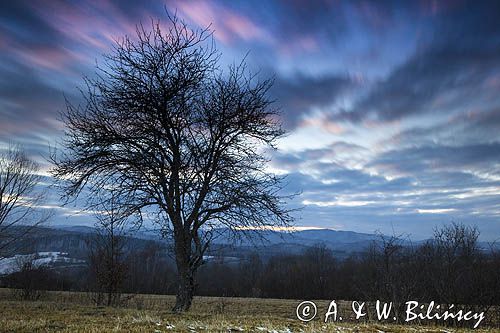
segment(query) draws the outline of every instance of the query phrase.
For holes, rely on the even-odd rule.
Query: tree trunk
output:
[[[194,272],[189,268],[186,270],[177,274],[179,274],[178,289],[176,296],[176,301],[173,311],[178,313],[188,311],[190,308],[194,294]]]
[[[178,288],[176,296],[176,303],[172,310],[178,313],[188,311],[191,305],[194,294],[195,271],[197,270],[190,265],[191,253],[191,242],[190,238],[183,235],[176,234],[175,246],[177,270],[178,274]]]

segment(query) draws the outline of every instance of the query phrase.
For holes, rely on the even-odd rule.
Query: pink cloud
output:
[[[83,49],[87,50],[87,56],[80,55],[80,59],[91,63],[99,53],[103,53],[108,51],[115,41],[125,35],[132,36],[136,36],[136,24],[143,18],[147,18],[147,12],[138,13],[138,20],[131,22],[111,1],[95,1],[88,5],[53,2],[49,2],[44,6],[33,6],[33,10],[64,38],[71,42],[66,44],[68,49],[75,50],[79,50]]]
[[[225,17],[225,24],[229,31],[236,35],[242,39],[246,40],[261,39],[266,39],[266,34],[263,30],[259,28],[252,22],[248,19],[243,16],[230,12],[226,12]]]
[[[309,35],[299,36],[283,42],[279,46],[279,50],[282,55],[287,56],[293,56],[305,52],[309,53],[316,51],[320,49],[318,40],[314,37]]]
[[[308,118],[303,120],[299,125],[299,127],[317,127],[322,129],[326,132],[331,133],[337,135],[339,135],[345,132],[345,128],[344,128],[338,123],[327,119],[326,120],[324,116],[320,118]]]
[[[69,49],[60,45],[51,45],[47,44],[43,45],[27,45],[16,40],[6,38],[3,44],[0,39],[0,49],[4,52],[10,54],[16,58],[24,61],[29,67],[38,68],[58,71],[62,73],[70,73],[67,67],[76,61],[80,62],[85,60],[81,53]]]
[[[496,89],[500,88],[500,73],[496,73],[492,75],[491,75],[486,79],[485,84],[486,87],[492,89]]]
[[[182,17],[190,21],[203,28],[210,26],[214,31],[214,35],[217,40],[229,45],[237,41],[255,41],[267,43],[276,47],[279,53],[282,55],[291,57],[304,52],[313,52],[319,50],[319,42],[314,36],[306,34],[292,37],[286,40],[280,40],[274,37],[272,33],[259,25],[248,17],[213,2],[199,1],[181,1],[173,3],[169,9],[173,11],[177,10]]]
[[[33,67],[41,67],[46,69],[59,71],[62,72],[67,72],[67,66],[76,61],[82,60],[82,56],[77,53],[63,48],[43,47],[45,48],[31,49],[16,49],[15,53],[22,58]]]
[[[174,4],[171,9],[173,10],[178,9],[181,15],[201,27],[204,28],[210,25],[214,32],[215,38],[226,44],[230,44],[237,40],[242,40],[247,41],[254,40],[266,42],[272,42],[272,38],[269,33],[260,27],[247,17],[237,13],[229,9],[219,6],[214,3],[201,1],[182,1]]]

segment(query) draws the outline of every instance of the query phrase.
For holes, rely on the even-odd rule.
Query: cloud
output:
[[[1,58],[3,61],[2,75],[0,77],[0,113],[2,120],[0,123],[0,140],[37,132],[46,132],[54,129],[55,122],[57,113],[64,104],[63,91],[54,87],[29,66],[16,62],[9,61]]]
[[[470,111],[451,116],[443,121],[437,121],[425,126],[416,126],[405,129],[385,140],[382,144],[392,146],[397,146],[401,148],[412,146],[431,146],[437,144],[448,146],[465,146],[475,144],[490,143],[495,140],[500,130],[500,109],[496,106],[490,109]]]
[[[391,121],[411,116],[434,112],[452,113],[476,106],[487,98],[489,91],[484,92],[483,84],[487,80],[492,69],[500,69],[500,48],[494,52],[490,51],[478,52],[474,51],[468,52],[461,50],[432,50],[415,56],[402,66],[397,69],[385,80],[375,85],[369,95],[358,102],[353,111],[339,114],[337,118],[353,121],[358,121],[364,119],[372,119],[380,121]]]
[[[447,13],[438,21],[433,23],[433,28],[423,40],[412,56],[402,64],[398,66],[386,77],[375,83],[367,95],[359,99],[351,109],[343,110],[333,115],[333,119],[357,123],[362,121],[371,120],[386,122],[429,113],[451,114],[480,106],[498,99],[494,83],[500,72],[500,45],[498,38],[500,31],[497,23],[500,19],[500,8],[488,8],[485,3],[472,5],[468,4]]]
[[[241,14],[215,2],[195,1],[190,2],[181,1],[168,4],[172,11],[178,10],[180,15],[189,19],[203,29],[209,27],[214,31],[215,38],[224,43],[231,44],[236,40],[250,41],[254,40],[266,42],[271,42],[271,36],[265,30],[260,27],[249,18]]]
[[[318,77],[299,73],[290,77],[286,77],[278,75],[270,92],[272,98],[276,100],[276,104],[283,110],[285,126],[290,129],[300,126],[308,114],[310,114],[315,110],[325,110],[332,106],[342,94],[356,85],[356,81],[347,76],[335,74],[326,75]]]
[[[500,217],[500,206],[497,199],[500,194],[500,170],[494,165],[500,165],[500,143],[489,143],[454,146],[438,145],[389,149],[374,154],[366,148],[344,142],[336,142],[323,149],[312,149],[299,152],[277,154],[272,164],[288,171],[288,180],[291,186],[290,191],[303,191],[296,203],[304,206],[304,216],[324,224],[348,225],[350,230],[362,224],[364,228],[380,229],[392,233],[393,223],[397,224],[396,230],[404,230],[415,235],[429,234],[438,224],[452,220],[477,223],[481,229],[492,230],[491,220]],[[350,150],[354,154],[368,152],[361,161],[361,167],[354,168],[339,160],[338,155]]]
[[[383,153],[368,165],[382,167],[388,171],[392,170],[403,173],[416,171],[426,169],[438,170],[452,168],[466,169],[472,167],[486,167],[500,163],[500,142],[489,143],[460,146],[446,146],[440,145],[426,146],[402,149],[395,149]]]
[[[59,36],[58,32],[51,27],[47,22],[38,15],[34,11],[30,10],[29,1],[2,1],[0,4],[0,11],[2,19],[0,25],[5,37],[15,41],[34,47],[39,46],[45,46],[47,42],[54,42],[58,40]],[[36,37],[34,36],[34,32],[36,32]]]

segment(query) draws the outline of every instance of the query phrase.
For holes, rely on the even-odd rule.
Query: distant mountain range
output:
[[[315,229],[290,232],[284,232],[269,230],[231,231],[227,229],[217,229],[214,233],[218,236],[213,240],[209,255],[216,253],[230,254],[232,256],[241,256],[249,252],[256,251],[262,256],[281,254],[298,254],[310,247],[321,244],[332,250],[339,257],[345,257],[352,253],[362,251],[375,240],[380,239],[378,235],[326,229]],[[73,226],[64,225],[49,227],[39,227],[16,245],[17,253],[54,252],[61,252],[68,253],[71,257],[82,258],[86,255],[86,242],[95,229],[87,226]],[[129,234],[127,248],[134,249],[144,247],[149,242],[155,242],[164,246],[170,242],[161,238],[158,232],[151,230],[140,230]]]
[[[232,231],[225,229],[218,229],[213,232],[217,235],[205,257],[208,261],[223,258],[228,262],[235,263],[245,258],[250,254],[256,252],[263,260],[276,255],[292,255],[299,254],[316,245],[322,245],[330,249],[338,259],[346,258],[351,254],[363,252],[370,245],[381,240],[381,235],[323,229],[314,229],[289,232],[282,232],[270,230]],[[68,263],[81,265],[88,257],[88,242],[95,229],[87,226],[64,226],[39,227],[17,242],[10,253],[4,255],[3,265],[5,270],[10,259],[14,260],[15,256],[37,254],[38,258],[44,256],[39,253],[59,253]],[[152,245],[159,247],[164,255],[168,257],[167,248],[170,248],[171,240],[161,238],[158,232],[151,230],[139,230],[128,235],[124,251],[131,253],[138,253]],[[480,247],[487,249],[489,244],[479,243]],[[401,240],[402,245],[411,243],[409,241]],[[417,241],[412,244],[419,244],[424,241]]]
[[[217,235],[205,257],[208,262],[222,259],[227,263],[238,263],[252,253],[256,251],[263,260],[275,255],[290,255],[299,254],[316,245],[321,244],[332,250],[335,256],[339,258],[344,258],[353,253],[362,251],[380,236],[372,234],[366,234],[347,231],[338,231],[326,229],[304,230],[292,232],[283,232],[268,230],[237,231],[233,232],[228,229],[218,229],[213,232]],[[46,264],[52,267],[79,267],[85,264],[88,257],[88,242],[95,229],[87,226],[71,226],[63,225],[51,227],[38,227],[30,232],[27,236],[17,241],[11,248],[10,253],[5,253],[4,258],[0,258],[0,275],[15,271],[22,260],[29,258],[36,258],[37,263]],[[142,250],[154,245],[160,247],[166,258],[168,254],[167,249],[172,242],[167,239],[161,239],[159,233],[153,230],[142,230],[131,233],[127,236],[125,252],[140,254]],[[12,228],[13,232],[23,232],[22,227]]]
[[[306,248],[321,244],[336,252],[346,255],[355,252],[363,251],[371,243],[380,239],[379,235],[363,233],[359,233],[351,231],[340,231],[328,229],[312,229],[289,232],[285,232],[269,230],[244,230],[231,231],[228,229],[218,229],[213,233],[217,235],[212,242],[213,246],[217,248],[228,247],[263,250],[273,250],[270,252],[295,253],[301,252]],[[161,241],[165,243],[165,240],[160,238],[159,233],[153,230],[141,230],[131,233],[130,237],[145,240]],[[87,234],[94,232],[94,228],[85,226],[58,226],[53,229],[74,233]]]
[[[213,233],[217,235],[212,242],[212,251],[219,251],[223,249],[233,252],[239,250],[246,251],[257,251],[261,254],[265,252],[287,254],[294,254],[302,252],[306,248],[321,244],[325,246],[341,257],[354,253],[363,251],[374,242],[381,241],[381,235],[355,232],[351,231],[342,231],[327,229],[312,229],[287,232],[268,230],[244,230],[231,231],[227,229],[216,229]],[[77,252],[84,250],[86,241],[95,230],[93,227],[84,226],[60,225],[61,226],[40,227],[23,240],[22,247],[42,252],[51,251],[56,251],[68,253]],[[159,232],[153,230],[141,229],[138,231],[130,232],[128,238],[128,248],[140,247],[149,242],[157,242],[163,245],[170,243],[169,239],[162,239]],[[489,248],[489,243],[479,242],[479,247]],[[414,245],[420,244],[426,240],[413,241]],[[401,240],[402,245],[411,243],[407,240]]]

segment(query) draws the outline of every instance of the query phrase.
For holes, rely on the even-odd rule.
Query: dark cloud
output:
[[[56,46],[60,40],[60,34],[33,10],[32,5],[33,3],[29,1],[0,1],[0,26],[2,34],[12,42],[34,47],[46,47],[48,43],[52,44]],[[39,5],[44,6],[41,2]]]
[[[346,18],[342,15],[340,6],[332,1],[317,1],[308,3],[300,1],[279,1],[274,4],[268,3],[269,6],[274,6],[273,11],[275,15],[278,14],[279,19],[273,27],[277,36],[279,36],[282,41],[292,37],[292,39],[308,36],[312,36],[321,40],[328,39],[332,41],[336,40],[345,30],[346,24]],[[267,22],[273,22],[273,20],[268,19]]]
[[[410,58],[391,72],[386,78],[375,84],[370,92],[356,103],[352,110],[345,110],[334,115],[332,118],[354,122],[365,120],[391,121],[411,116],[434,112],[451,113],[480,105],[493,97],[493,88],[487,86],[488,80],[500,72],[500,9],[497,3],[476,3],[465,3],[465,4],[441,17],[438,21],[432,22],[434,27],[430,35]]]
[[[2,68],[2,74],[0,78],[0,141],[12,140],[17,141],[24,140],[24,137],[39,133],[47,134],[56,129],[57,117],[57,113],[64,107],[64,98],[63,91],[54,87],[49,83],[36,71],[32,67],[16,62],[4,60],[2,64],[7,66]]]
[[[434,170],[440,170],[477,168],[478,170],[490,168],[500,162],[500,143],[495,142],[491,143],[476,144],[463,146],[449,146],[437,145],[417,147],[411,148],[390,150],[381,154],[367,165],[384,169],[390,173],[391,171],[405,173],[416,173],[425,170],[431,171]]]
[[[275,80],[274,84],[270,92],[273,99],[277,100],[277,105],[282,109],[284,116],[284,121],[286,126],[291,129],[299,125],[304,116],[311,112],[313,108],[324,109],[328,107],[337,100],[338,97],[348,89],[353,87],[355,83],[352,79],[346,76],[338,75],[326,75],[321,77],[307,76],[303,74],[298,74],[288,78],[278,76]]]
[[[384,141],[384,144],[391,145],[397,145],[401,148],[415,146],[431,146],[437,144],[452,146],[466,146],[472,144],[476,144],[489,143],[497,139],[497,135],[500,131],[500,109],[496,107],[491,109],[472,111],[459,114],[443,122],[434,123],[425,127],[418,126],[403,130],[390,138]]]
[[[21,101],[33,101],[26,105],[25,112],[33,112],[31,108],[38,104],[38,106],[42,105],[51,104],[55,98],[62,96],[62,91],[56,89],[50,84],[44,81],[40,74],[31,67],[18,62],[14,62],[6,59],[3,61],[2,74],[0,77],[0,88],[2,100],[10,104],[15,104]]]
[[[376,85],[369,95],[357,104],[351,116],[347,113],[343,113],[347,119],[354,120],[362,119],[358,113],[368,118],[372,116],[377,120],[384,121],[398,120],[404,117],[418,114],[434,112],[454,112],[457,108],[461,111],[465,108],[478,105],[478,101],[484,94],[482,85],[488,78],[493,68],[500,68],[500,49],[493,51],[469,51],[444,49],[428,51],[422,54],[418,54],[392,73],[386,80]]]

